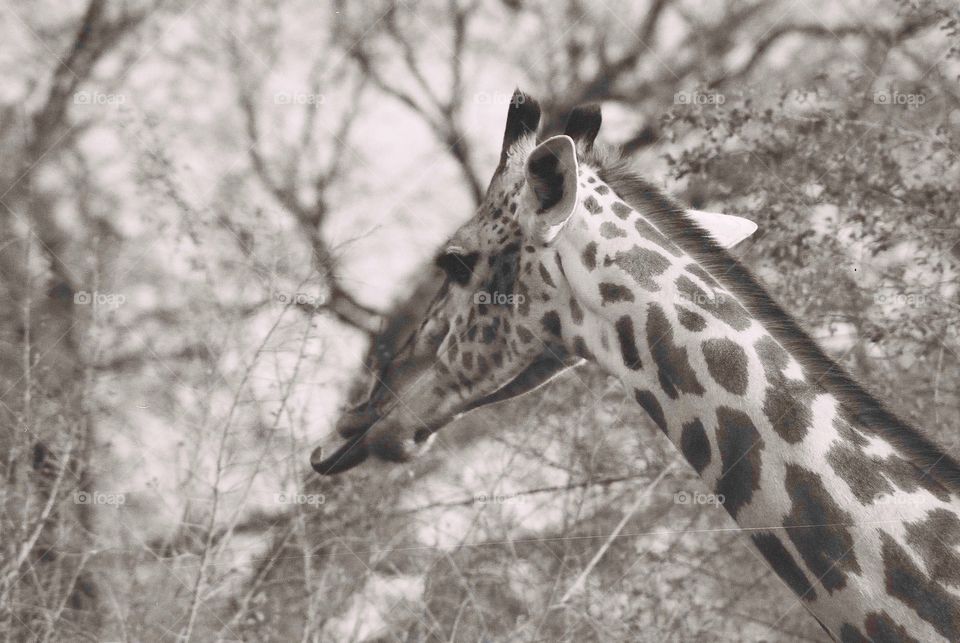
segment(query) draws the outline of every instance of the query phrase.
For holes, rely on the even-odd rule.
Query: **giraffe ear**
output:
[[[712,238],[721,246],[725,248],[730,248],[751,236],[758,228],[757,224],[747,219],[737,216],[693,210],[687,210],[686,215],[690,220],[709,233]]]
[[[536,241],[545,245],[553,241],[574,212],[577,203],[578,187],[578,167],[575,145],[570,136],[560,135],[544,141],[531,152],[526,163],[526,186],[524,190],[525,215],[521,222],[526,234]]]

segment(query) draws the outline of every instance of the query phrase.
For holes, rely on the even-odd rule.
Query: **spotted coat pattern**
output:
[[[628,202],[602,176],[601,169],[581,161],[571,182],[556,159],[538,160],[537,178],[551,203],[537,208],[524,175],[536,144],[532,133],[506,145],[500,167],[476,216],[455,233],[439,262],[449,277],[413,339],[383,372],[383,379],[405,402],[385,409],[363,436],[363,448],[390,460],[411,458],[425,438],[465,410],[530,390],[578,359],[588,359],[619,379],[655,424],[679,449],[739,525],[748,531],[750,542],[831,636],[842,641],[960,640],[960,500],[878,432],[866,430],[828,389],[809,375],[801,362],[722,281],[656,225],[642,203]],[[571,194],[576,194],[575,208],[553,243],[540,243],[523,232]]]
[[[569,223],[570,231],[556,244],[561,259],[573,262],[589,245],[592,262],[581,262],[566,276],[574,297],[593,319],[595,332],[580,333],[605,370],[619,375],[660,429],[666,433],[713,491],[724,496],[724,507],[751,535],[751,541],[787,586],[837,640],[960,640],[960,590],[955,581],[960,569],[960,501],[885,440],[854,427],[840,411],[838,400],[806,376],[803,366],[715,278],[683,252],[679,253],[642,213],[626,205],[612,189],[597,194],[600,178],[585,168],[583,184],[595,204]],[[605,350],[600,341],[606,323],[632,332]],[[594,283],[630,291],[613,302],[590,291]],[[609,221],[634,234],[604,239],[599,229]],[[623,257],[631,256],[645,267],[638,269]]]

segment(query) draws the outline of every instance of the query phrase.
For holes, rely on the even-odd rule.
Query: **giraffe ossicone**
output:
[[[530,392],[564,370],[587,359],[616,377],[713,491],[759,553],[833,638],[845,641],[960,640],[960,465],[937,445],[893,414],[836,366],[726,249],[754,234],[757,225],[740,217],[688,210],[628,169],[628,163],[594,142],[602,121],[598,106],[573,109],[563,134],[538,142],[539,106],[519,90],[509,109],[498,166],[478,212],[456,232],[436,262],[446,276],[415,332],[378,366],[369,399],[344,415],[337,429],[347,441],[330,455],[317,448],[310,461],[319,474],[336,474],[358,465],[371,455],[389,461],[406,461],[421,453],[437,431],[464,412]]]

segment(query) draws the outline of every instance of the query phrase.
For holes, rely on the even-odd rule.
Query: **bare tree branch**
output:
[[[478,5],[474,0],[462,6],[457,0],[448,0],[448,16],[452,30],[452,45],[449,57],[450,84],[448,97],[441,97],[429,82],[416,55],[411,37],[403,32],[399,24],[401,12],[399,7],[393,7],[384,19],[383,31],[391,42],[399,48],[404,70],[409,74],[418,90],[416,93],[402,89],[394,83],[387,81],[365,42],[371,38],[369,34],[358,39],[351,38],[347,53],[357,64],[363,73],[379,90],[403,104],[422,119],[456,162],[467,185],[472,201],[478,205],[483,198],[484,186],[473,164],[466,131],[460,121],[462,102],[462,83],[465,48],[470,19]],[[426,100],[419,99],[421,94]]]
[[[336,258],[322,234],[322,227],[328,213],[327,189],[342,174],[350,132],[356,120],[357,110],[349,109],[342,116],[332,138],[332,151],[324,169],[316,172],[312,179],[315,195],[313,203],[304,203],[298,195],[297,185],[282,183],[275,178],[262,151],[262,142],[257,111],[250,85],[242,75],[243,65],[235,41],[231,47],[234,71],[238,86],[239,102],[249,143],[248,154],[255,175],[268,191],[294,219],[311,249],[315,269],[328,282],[329,294],[322,305],[297,304],[298,308],[310,313],[328,309],[339,320],[372,336],[381,328],[382,316],[372,308],[361,303],[339,283]],[[358,103],[366,83],[362,79],[354,85],[350,100],[354,104]],[[301,141],[312,137],[301,134]],[[293,171],[292,177],[299,176],[300,172]]]

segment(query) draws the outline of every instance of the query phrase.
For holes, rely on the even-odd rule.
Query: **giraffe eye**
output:
[[[473,271],[479,258],[479,253],[475,252],[470,253],[466,253],[456,250],[448,250],[439,256],[436,260],[436,265],[442,269],[450,280],[462,286],[467,285],[472,277]]]

